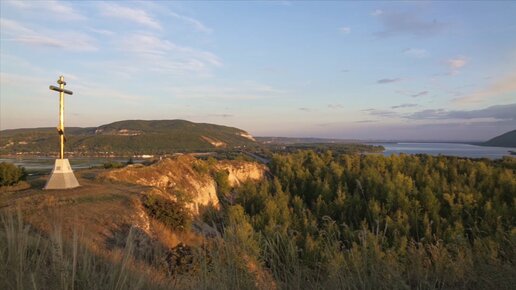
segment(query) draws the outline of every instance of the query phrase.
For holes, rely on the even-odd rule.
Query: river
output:
[[[481,158],[498,159],[504,156],[510,156],[510,151],[516,151],[516,148],[494,147],[479,146],[470,144],[450,143],[403,143],[369,143],[373,145],[382,145],[386,150],[382,153],[386,156],[403,153],[408,154],[427,154],[436,156],[439,155],[453,156],[475,158]]]

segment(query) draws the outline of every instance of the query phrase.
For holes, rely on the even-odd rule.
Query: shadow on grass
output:
[[[28,179],[28,184],[29,182],[31,188],[36,189],[43,189],[47,181],[45,178],[37,178],[39,179],[29,180]]]

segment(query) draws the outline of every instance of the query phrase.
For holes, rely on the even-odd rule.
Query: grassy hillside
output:
[[[505,147],[515,147],[516,149],[516,130],[513,130],[493,138],[482,144],[482,145],[486,146]]]
[[[249,133],[241,129],[205,123],[195,123],[183,120],[159,120],[155,121],[133,120],[127,120],[91,128],[66,128],[66,135],[67,139],[66,150],[78,154],[95,154],[105,152],[114,152],[114,154],[159,154],[183,151],[211,150],[219,148],[231,148],[254,145],[255,141],[248,137],[244,137]],[[54,128],[35,128],[31,129],[1,130],[0,145],[0,154],[30,153],[41,154],[48,154],[55,153],[58,148],[58,136]]]

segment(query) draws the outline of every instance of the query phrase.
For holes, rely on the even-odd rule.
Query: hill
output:
[[[246,131],[236,128],[212,124],[191,122],[183,120],[127,120],[104,125],[98,127],[80,128],[73,127],[65,129],[67,141],[66,150],[78,155],[107,154],[123,155],[130,154],[163,154],[177,152],[238,148],[256,144],[254,138]],[[55,153],[58,147],[58,140],[55,128],[30,128],[24,129],[4,130],[0,132],[0,154],[13,154],[20,153],[45,155]]]
[[[487,141],[480,145],[486,146],[505,147],[515,147],[516,149],[516,130],[512,130],[501,135],[495,137]]]

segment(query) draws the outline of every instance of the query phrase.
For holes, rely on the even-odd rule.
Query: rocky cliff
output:
[[[184,193],[188,194],[192,201],[190,207],[194,215],[199,214],[199,208],[210,205],[217,208],[219,207],[219,200],[217,196],[217,185],[212,175],[213,171],[226,171],[228,174],[228,181],[231,187],[238,186],[249,180],[257,181],[263,179],[266,173],[266,166],[252,162],[227,160],[216,162],[215,164],[202,160],[197,159],[189,155],[183,155],[177,157],[164,159],[150,166],[134,165],[104,173],[102,177],[109,180],[141,185],[153,187],[155,193],[175,199],[177,193]]]

